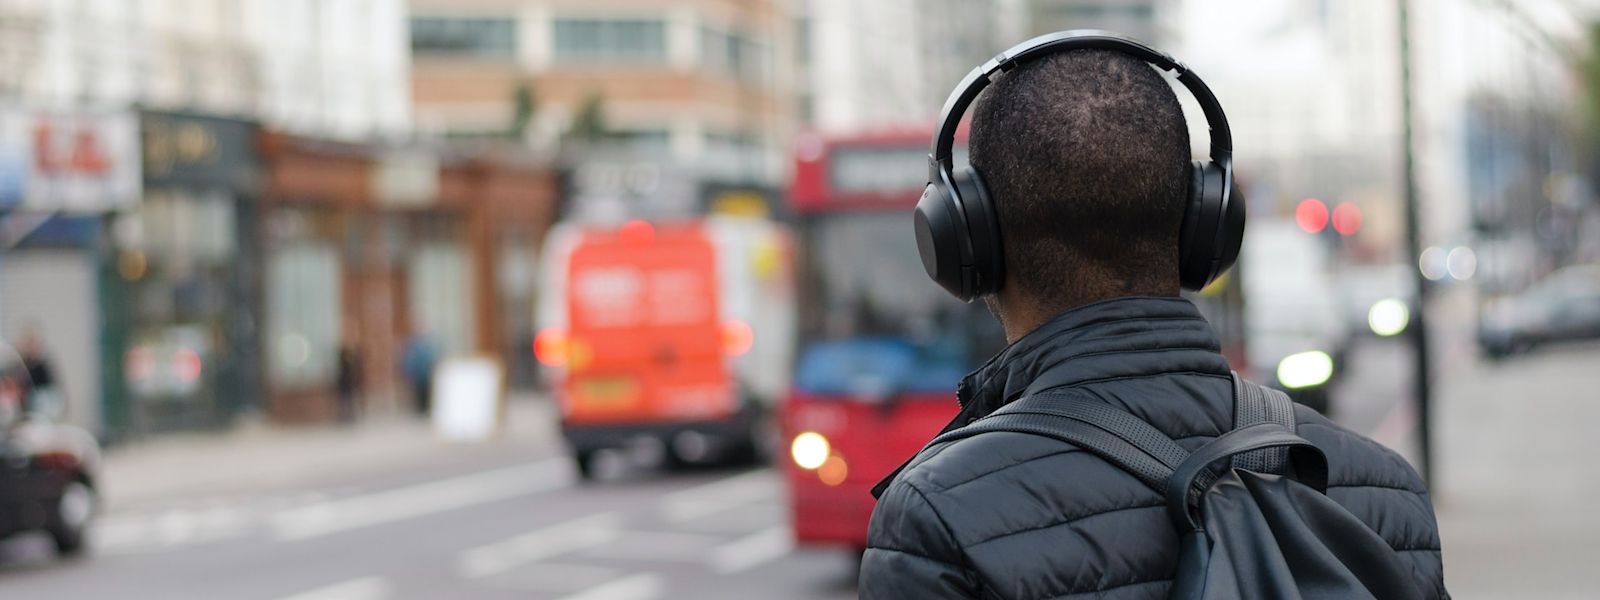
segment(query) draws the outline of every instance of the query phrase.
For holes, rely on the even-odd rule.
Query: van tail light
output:
[[[729,356],[739,356],[748,352],[753,344],[753,331],[748,324],[740,320],[731,320],[723,323],[721,329],[722,344],[724,353]]]
[[[543,365],[554,367],[561,367],[567,364],[569,357],[569,340],[566,332],[559,328],[547,328],[540,331],[535,337],[533,350],[536,358]]]

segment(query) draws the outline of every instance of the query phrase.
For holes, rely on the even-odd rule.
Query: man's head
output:
[[[1022,320],[1034,325],[1063,310],[1100,299],[1136,295],[1177,295],[1179,230],[1189,185],[1190,145],[1182,109],[1169,83],[1144,61],[1113,51],[1079,50],[1043,57],[1002,76],[983,93],[974,109],[969,143],[971,163],[984,179],[997,207],[1005,258],[1005,283],[999,295],[988,302],[1013,338],[1026,331],[1012,331]]]

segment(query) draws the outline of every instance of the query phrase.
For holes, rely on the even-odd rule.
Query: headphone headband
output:
[[[1043,56],[1064,51],[1086,49],[1112,50],[1133,56],[1166,71],[1176,72],[1178,81],[1196,98],[1207,121],[1210,138],[1210,159],[1231,172],[1232,146],[1231,131],[1220,103],[1206,84],[1184,65],[1169,55],[1130,38],[1099,30],[1072,30],[1041,35],[1016,45],[970,71],[958,84],[944,104],[932,143],[933,150],[929,157],[929,183],[939,181],[941,168],[948,172],[953,168],[952,159],[955,131],[970,105],[983,90],[989,86],[994,75],[1010,71],[1020,65]]]

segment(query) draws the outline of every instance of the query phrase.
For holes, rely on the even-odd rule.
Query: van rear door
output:
[[[737,409],[721,341],[715,248],[699,226],[656,227],[636,221],[615,232],[599,232],[587,235],[571,255],[567,289],[570,326],[565,402],[567,422],[576,424],[634,423],[714,420],[729,416]]]

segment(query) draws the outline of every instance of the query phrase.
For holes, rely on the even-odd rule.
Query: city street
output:
[[[580,485],[558,446],[543,401],[523,399],[508,439],[486,446],[450,446],[430,441],[419,425],[374,425],[394,432],[359,434],[346,451],[327,450],[347,433],[338,430],[195,440],[261,468],[244,473],[185,463],[140,447],[115,450],[107,469],[125,468],[122,478],[112,475],[113,495],[89,557],[63,562],[52,560],[44,538],[20,538],[0,545],[0,595],[10,598],[96,598],[115,597],[333,600],[427,598],[853,598],[853,559],[841,552],[794,548],[787,535],[780,479],[768,468],[667,473],[615,463],[603,483]],[[1553,475],[1577,467],[1587,421],[1571,413],[1596,414],[1572,392],[1596,387],[1600,344],[1551,348],[1493,365],[1479,365],[1462,338],[1445,335],[1440,376],[1440,515],[1446,543],[1446,569],[1454,592],[1462,597],[1527,597],[1506,573],[1537,573],[1546,597],[1579,597],[1582,567],[1573,552],[1599,524],[1572,500],[1595,494],[1594,481]],[[1394,402],[1406,389],[1408,354],[1401,340],[1359,341],[1334,403],[1340,420],[1407,447],[1413,411]],[[1539,411],[1512,411],[1500,397],[1512,389]],[[148,463],[205,473],[148,473],[138,470]],[[1540,465],[1508,469],[1529,453],[1543,457]],[[261,459],[252,452],[280,455],[298,465]],[[142,480],[166,477],[168,486],[126,479],[131,474]],[[1557,481],[1566,481],[1549,495],[1536,491]],[[1490,432],[1513,432],[1490,444]],[[1542,419],[1542,429],[1517,424]],[[187,453],[188,445],[158,450]],[[1507,567],[1521,555],[1524,568]],[[1504,478],[1521,469],[1514,484]]]
[[[142,499],[127,507],[115,502],[97,530],[92,555],[77,561],[53,562],[44,538],[18,539],[1,546],[0,595],[16,598],[103,598],[108,597],[277,599],[478,598],[624,598],[852,597],[852,558],[840,553],[795,551],[787,535],[778,479],[770,470],[710,470],[671,474],[618,465],[606,482],[581,486],[550,432],[520,432],[515,439],[483,448],[438,447],[450,458],[375,465],[370,473],[271,489],[257,489],[246,479],[231,485],[248,491],[217,490],[179,497]],[[539,409],[516,413],[530,420],[549,416]]]

